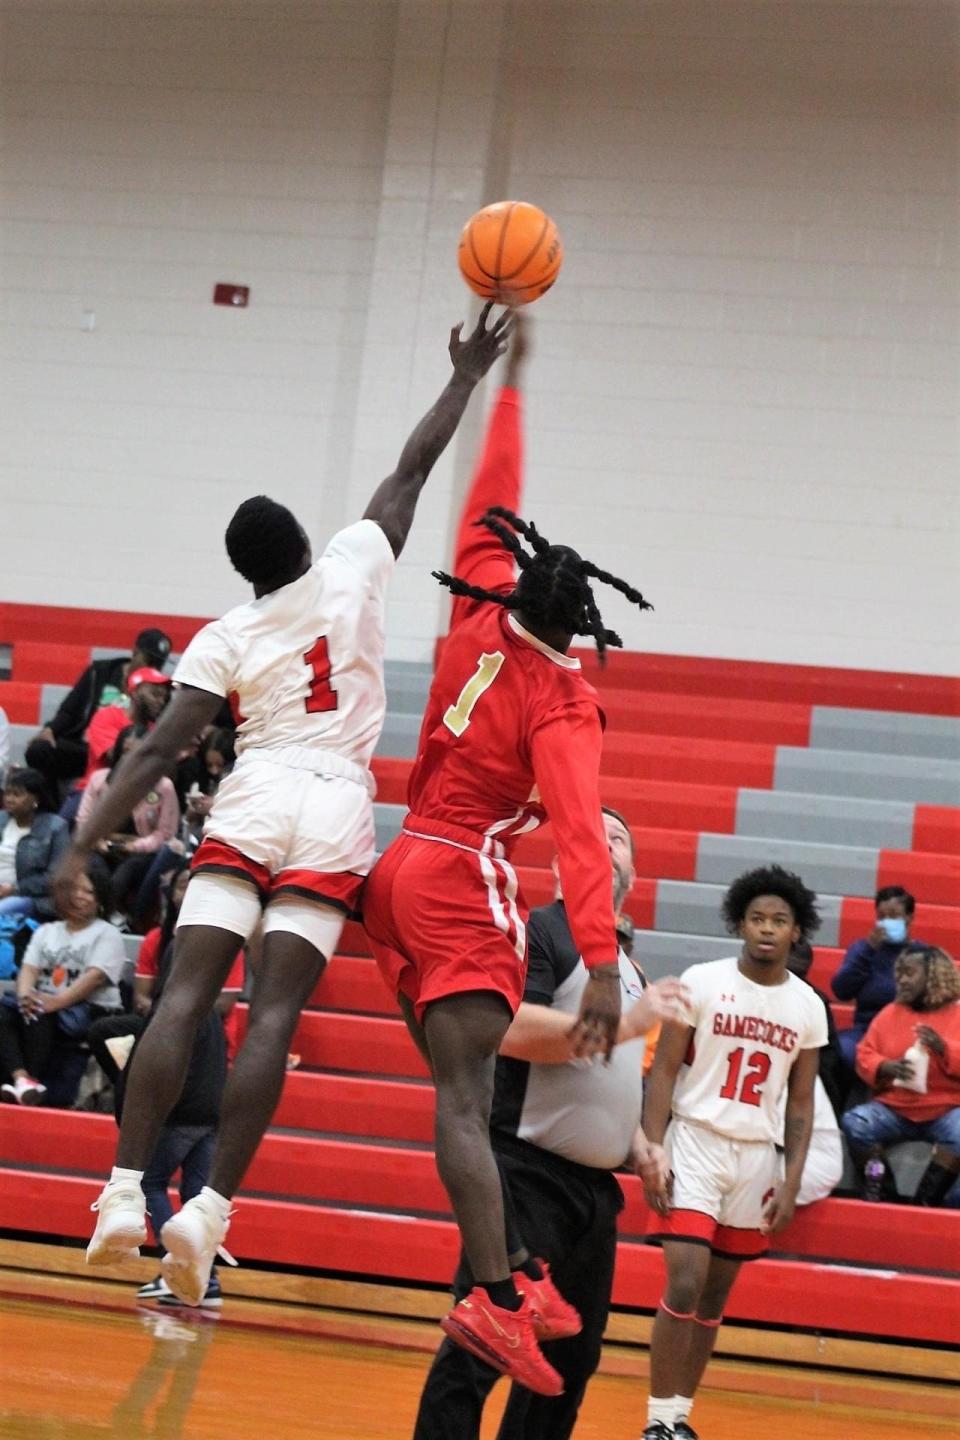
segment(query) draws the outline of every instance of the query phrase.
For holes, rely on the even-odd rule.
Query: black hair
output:
[[[106,763],[111,775],[123,758],[125,745],[129,737],[136,734],[136,727],[128,725],[119,732],[111,748],[106,757]]]
[[[278,588],[294,579],[303,560],[306,546],[303,531],[289,508],[261,494],[248,499],[239,506],[230,521],[225,534],[226,549],[233,567],[251,584],[266,591]]]
[[[201,743],[200,748],[201,757],[205,756],[209,751],[215,751],[223,756],[228,771],[235,762],[235,732],[225,727],[213,729]]]
[[[165,875],[161,888],[163,904],[159,953],[162,956],[174,937],[179,910],[174,908],[172,901],[173,891],[178,879],[183,872],[189,869],[189,861],[184,857],[175,857],[171,872]]]
[[[881,888],[876,893],[874,899],[875,910],[882,902],[898,899],[902,900],[906,915],[912,917],[915,911],[916,898],[900,885],[890,885]]]
[[[629,840],[631,860],[633,860],[635,855],[635,847],[632,832],[629,824],[626,818],[619,811],[608,805],[601,805],[601,813],[610,816],[619,822],[625,829]]]
[[[52,810],[46,778],[39,771],[30,767],[21,767],[8,770],[4,783],[3,789],[19,789],[31,794],[37,801],[38,810],[47,811]]]
[[[773,863],[768,867],[757,868],[738,877],[729,887],[722,902],[722,914],[728,930],[732,934],[738,934],[750,904],[760,895],[773,895],[783,900],[791,910],[802,937],[806,939],[819,928],[821,918],[817,909],[815,893],[806,887],[799,876]]]
[[[551,545],[530,522],[526,522],[505,507],[494,506],[476,523],[490,529],[516,559],[520,572],[516,585],[511,592],[488,591],[444,572],[434,571],[432,575],[455,595],[496,604],[511,610],[520,610],[531,620],[555,627],[571,635],[591,635],[595,640],[601,664],[605,662],[607,645],[622,648],[622,639],[604,626],[589,580],[595,579],[611,586],[642,610],[653,608],[635,588],[581,557],[576,551],[568,547]],[[522,535],[534,553],[526,551],[519,540]]]
[[[91,855],[88,860],[85,869],[85,873],[92,887],[96,903],[97,913],[100,918],[105,918],[111,913],[112,907],[111,874],[108,866],[100,855]]]

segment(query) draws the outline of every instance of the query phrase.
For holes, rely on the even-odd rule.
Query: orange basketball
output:
[[[464,227],[458,249],[459,268],[468,286],[480,297],[516,306],[527,304],[539,298],[554,284],[562,264],[563,248],[556,225],[539,207],[522,201],[503,201],[486,206],[473,215]]]

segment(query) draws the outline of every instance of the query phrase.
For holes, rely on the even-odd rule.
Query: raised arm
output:
[[[81,826],[54,878],[54,897],[61,902],[67,900],[76,881],[84,871],[87,857],[100,841],[118,829],[158,779],[172,768],[181,752],[193,744],[203,729],[212,722],[223,702],[223,697],[191,686],[179,686],[157,725],[121,763],[88,820]]]
[[[462,323],[451,330],[449,350],[454,372],[435,404],[415,428],[405,444],[395,471],[379,485],[368,506],[363,518],[375,521],[384,531],[395,555],[399,557],[407,538],[420,492],[433,467],[454,434],[474,388],[506,348],[511,326],[511,312],[505,311],[488,329],[487,322],[492,306],[489,302],[481,312],[476,328],[466,340],[461,340]]]

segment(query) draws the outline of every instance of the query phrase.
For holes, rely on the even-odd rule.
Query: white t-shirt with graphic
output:
[[[174,680],[230,699],[239,715],[236,749],[319,746],[366,768],[384,725],[385,706],[383,670],[385,593],[396,561],[383,529],[373,521],[362,520],[335,535],[321,556],[300,579],[236,608],[205,627],[190,642],[175,671]]]
[[[681,977],[691,995],[688,1020],[695,1032],[674,1089],[673,1116],[713,1130],[733,1140],[779,1142],[782,1133],[781,1102],[794,1063],[801,1050],[821,1048],[827,1041],[827,1022],[823,1003],[810,986],[788,972],[781,985],[760,985],[740,973],[737,957],[692,965]]]
[[[37,967],[36,989],[43,994],[55,994],[71,985],[90,969],[99,969],[107,977],[105,983],[84,998],[89,1003],[107,1008],[120,1008],[121,1000],[118,984],[127,961],[121,934],[105,920],[97,919],[81,930],[69,930],[64,920],[41,925],[32,938],[23,958],[23,965]]]

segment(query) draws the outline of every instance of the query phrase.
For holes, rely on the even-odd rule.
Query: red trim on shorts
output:
[[[770,1242],[769,1237],[756,1229],[732,1227],[718,1224],[712,1244],[713,1252],[722,1258],[745,1260],[760,1258],[768,1251]]]
[[[203,840],[195,853],[191,863],[192,874],[209,873],[224,874],[251,882],[257,889],[263,900],[271,889],[271,876],[266,867],[254,861],[232,846],[212,836]]]
[[[650,1223],[647,1234],[649,1239],[656,1240],[671,1239],[691,1241],[712,1246],[717,1226],[715,1218],[707,1213],[689,1209],[673,1209],[668,1216],[664,1217],[651,1212]]]
[[[349,872],[324,873],[306,869],[285,869],[274,877],[270,886],[270,899],[284,893],[293,894],[340,911],[350,918],[359,918],[358,909],[359,896],[366,877]]]

